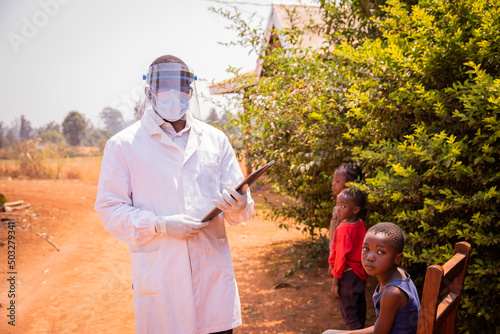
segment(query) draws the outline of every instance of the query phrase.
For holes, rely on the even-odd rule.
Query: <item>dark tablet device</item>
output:
[[[250,186],[261,176],[266,172],[268,168],[272,166],[275,162],[274,160],[273,160],[268,163],[247,176],[247,178],[240,183],[235,189],[239,192],[244,185],[247,184]],[[210,211],[202,220],[202,222],[208,221],[214,218],[219,214],[221,213],[221,210],[216,207]]]

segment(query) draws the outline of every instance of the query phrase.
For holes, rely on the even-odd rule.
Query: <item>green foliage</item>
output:
[[[364,72],[357,76],[349,95],[351,117],[363,127],[351,129],[344,135],[348,138],[363,137],[364,143],[353,150],[356,159],[370,172],[363,189],[368,193],[372,211],[372,223],[383,220],[397,222],[409,236],[406,265],[417,268],[435,262],[442,262],[450,256],[454,242],[465,240],[472,244],[472,261],[466,281],[460,322],[462,331],[474,329],[490,333],[498,324],[497,315],[500,302],[498,294],[500,265],[498,223],[500,198],[498,162],[500,158],[499,93],[500,89],[499,62],[500,48],[499,37],[490,32],[500,30],[499,4],[493,5],[483,1],[462,1],[457,3],[421,1],[409,10],[399,1],[389,1],[386,10],[389,16],[378,21],[384,38],[366,42],[358,50],[346,45],[337,52],[349,61],[352,73]],[[416,281],[422,283],[423,275]]]
[[[7,138],[7,134],[8,130],[4,127],[4,125],[2,121],[0,121],[0,149],[4,149],[8,147],[11,144]]]
[[[288,221],[300,222],[300,226],[314,236],[320,228],[327,227],[332,210],[331,191],[331,177],[333,170],[349,153],[345,148],[342,135],[346,130],[345,117],[336,107],[341,105],[344,86],[336,84],[325,84],[334,73],[335,69],[315,58],[311,59],[299,54],[294,57],[284,57],[279,50],[275,50],[266,60],[266,71],[272,71],[276,76],[262,78],[256,86],[248,88],[243,101],[244,114],[236,121],[243,134],[249,134],[243,137],[244,146],[248,147],[247,159],[256,166],[274,158],[276,165],[270,172],[271,178],[275,184],[277,192],[292,200],[281,203],[271,203],[276,218],[280,217]]]
[[[62,134],[58,131],[54,129],[49,129],[40,134],[40,137],[43,143],[53,143],[58,145],[62,145],[65,144],[65,139]]]
[[[86,134],[85,139],[81,143],[85,146],[101,147],[103,141],[105,142],[114,134],[109,130],[107,130],[95,129],[90,131]]]
[[[323,18],[325,23],[324,30],[324,36],[328,41],[327,45],[337,45],[345,42],[355,46],[359,45],[368,38],[373,38],[380,37],[380,32],[371,18],[381,16],[383,13],[380,6],[384,4],[386,0],[375,0],[371,1],[365,0],[358,1],[346,0],[319,0],[320,5],[325,11]]]
[[[24,116],[25,115],[21,115],[20,122],[20,130],[19,135],[22,141],[23,140],[27,140],[32,138],[32,131],[31,122],[27,120]]]
[[[73,146],[78,146],[85,134],[85,130],[87,126],[87,122],[83,116],[79,112],[75,111],[70,111],[64,120],[62,125],[63,129],[63,133],[68,143]]]
[[[289,41],[287,50],[275,48],[260,49],[261,36],[241,22],[241,16],[224,15],[239,27],[241,41],[261,55],[265,75],[257,81],[234,71],[240,88],[241,108],[244,112],[234,117],[232,125],[241,128],[239,139],[247,149],[246,157],[255,167],[272,158],[277,162],[268,175],[276,190],[286,200],[271,204],[273,215],[286,228],[295,223],[313,236],[328,225],[332,207],[330,180],[335,168],[346,160],[360,163],[367,174],[366,183],[357,186],[368,194],[370,209],[369,224],[385,221],[396,222],[408,235],[404,264],[416,279],[417,286],[422,285],[427,264],[444,262],[451,256],[455,242],[465,240],[472,244],[472,253],[458,323],[460,332],[491,332],[500,327],[499,313],[500,263],[499,245],[500,159],[500,33],[500,4],[498,0],[422,1],[366,1],[342,1],[343,8],[334,7],[332,1],[320,1],[324,12],[327,43],[321,51],[301,47],[301,37],[308,27],[301,30],[295,27],[280,32],[280,37]]]
[[[125,128],[125,122],[122,114],[119,110],[108,107],[102,110],[99,115],[101,119],[105,125],[105,129],[109,131],[113,134],[115,134],[121,130]]]

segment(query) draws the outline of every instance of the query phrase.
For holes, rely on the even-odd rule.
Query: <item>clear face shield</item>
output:
[[[197,119],[201,119],[199,107],[198,96],[195,83],[196,79],[192,70],[183,64],[173,63],[161,63],[150,66],[148,74],[145,77],[145,83],[144,96],[141,103],[142,113],[149,108],[153,109],[162,119],[170,122],[185,119],[187,110]]]

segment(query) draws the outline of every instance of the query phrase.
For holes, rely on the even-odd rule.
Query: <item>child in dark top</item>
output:
[[[397,225],[390,223],[380,223],[368,229],[363,243],[362,256],[363,266],[367,273],[378,278],[379,282],[373,295],[373,300],[377,319],[374,326],[360,330],[352,331],[345,331],[327,330],[322,334],[347,333],[366,334],[370,333],[411,334],[416,333],[420,306],[419,297],[415,286],[408,273],[398,266],[403,256],[403,250],[405,242],[404,232]]]
[[[367,275],[361,264],[361,251],[362,245],[366,232],[366,228],[363,220],[359,218],[359,214],[365,209],[366,199],[362,191],[351,188],[346,188],[340,192],[337,198],[337,204],[335,208],[336,214],[340,222],[334,233],[329,263],[332,268],[331,274],[333,275],[331,294],[333,298],[340,299],[340,309],[342,317],[345,322],[348,329],[359,329],[364,327],[366,316],[366,309],[365,290]]]
[[[338,196],[342,190],[347,188],[346,183],[350,182],[359,181],[363,180],[363,174],[361,169],[359,166],[352,164],[343,164],[335,170],[334,174],[334,178],[332,184],[332,191],[335,196]],[[329,234],[329,249],[331,250],[332,243],[335,229],[337,228],[340,222],[335,212],[335,207],[332,212],[332,216],[330,221]],[[329,274],[331,278],[331,268],[329,266]],[[363,219],[365,217],[360,217]]]

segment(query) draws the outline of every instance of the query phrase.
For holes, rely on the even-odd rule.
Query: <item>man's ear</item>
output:
[[[399,265],[403,257],[403,253],[400,253],[396,255],[394,262],[397,265]]]

